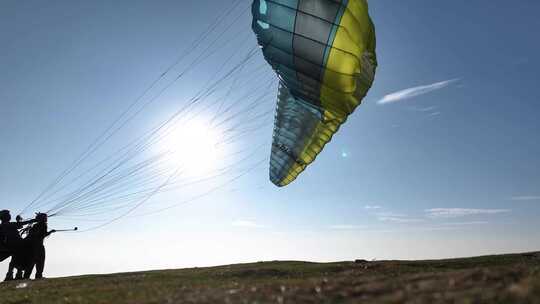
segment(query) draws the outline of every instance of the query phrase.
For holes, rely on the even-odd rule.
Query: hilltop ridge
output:
[[[83,276],[31,281],[12,282],[0,284],[0,303],[13,304],[40,303],[103,303],[126,304],[177,303],[373,303],[540,303],[540,252],[440,260],[410,261],[367,261],[323,263],[288,261],[261,262],[213,267]]]

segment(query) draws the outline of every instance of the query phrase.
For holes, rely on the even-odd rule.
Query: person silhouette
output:
[[[33,253],[33,264],[35,265],[36,269],[35,279],[42,279],[45,261],[45,254],[44,239],[50,235],[56,232],[56,230],[47,231],[47,215],[44,213],[38,213],[35,219],[37,222],[31,226],[28,232],[28,236],[24,239],[29,241],[32,247],[31,249]]]
[[[17,222],[11,222],[11,215],[9,210],[2,210],[0,213],[0,235],[2,236],[2,240],[4,251],[0,256],[0,261],[2,261],[13,255],[22,249],[23,241],[18,229],[21,229],[26,225],[37,222],[36,219],[26,221],[22,221],[22,217],[18,216],[16,218]],[[10,263],[5,279],[6,281],[13,280],[13,259]]]

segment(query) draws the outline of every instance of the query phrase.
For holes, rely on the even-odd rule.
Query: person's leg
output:
[[[23,277],[25,280],[29,280],[34,267],[34,264],[30,264],[32,265],[27,266],[25,270],[24,268],[24,273]]]
[[[17,270],[15,276],[15,280],[21,280],[23,279],[25,274],[24,273],[26,267],[27,267],[29,260],[28,260],[30,252],[28,250],[28,246],[26,246],[26,244],[21,241],[21,242],[17,243],[17,244],[14,251],[15,253],[12,259],[14,268],[18,269]]]
[[[41,245],[36,252],[36,274],[35,278],[38,279],[44,278],[43,277],[43,273],[46,255],[45,251],[45,247],[42,245]]]
[[[4,282],[5,281],[10,281],[14,279],[13,277],[14,263],[14,258],[12,257],[9,264],[7,273],[6,274]]]
[[[33,253],[33,249],[32,251],[26,253],[23,266],[24,274],[23,276],[25,280],[29,280],[35,264],[34,259],[35,254]],[[32,247],[29,248],[32,249]]]
[[[15,280],[22,280],[23,278],[23,269],[21,268],[17,268],[17,271],[15,276]]]
[[[13,254],[9,265],[8,274],[7,273],[6,278],[7,280],[9,275],[11,280],[20,280],[22,279],[21,258],[22,253],[21,248],[21,242],[12,242],[10,246],[8,246],[8,247]],[[15,277],[13,277],[13,273],[16,268],[16,273]]]

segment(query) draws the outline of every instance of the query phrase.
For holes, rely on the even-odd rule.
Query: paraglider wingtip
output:
[[[270,179],[270,180],[276,187],[281,188],[285,187],[288,183],[283,183],[283,182]]]

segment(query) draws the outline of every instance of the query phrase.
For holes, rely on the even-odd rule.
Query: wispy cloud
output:
[[[331,229],[336,230],[358,230],[367,228],[365,226],[355,225],[333,225],[328,227]]]
[[[412,110],[418,112],[431,112],[437,109],[437,107],[435,106],[430,106],[426,107],[411,107]]]
[[[386,104],[408,99],[429,93],[438,90],[448,87],[451,84],[460,80],[459,78],[455,78],[457,79],[452,79],[439,82],[431,84],[414,87],[398,91],[387,95],[377,102],[379,104]]]
[[[364,209],[369,210],[378,210],[382,209],[382,206],[376,205],[366,205],[364,208]]]
[[[469,222],[453,222],[438,224],[441,226],[461,226],[478,225],[484,225],[490,223],[486,221],[471,221]]]
[[[419,223],[424,221],[424,219],[412,218],[405,217],[387,216],[380,216],[379,215],[378,220],[386,222],[399,223]]]
[[[405,227],[401,227],[397,229],[382,229],[366,230],[366,232],[383,233],[398,233],[401,235],[408,232],[421,232],[444,231],[451,231],[468,229],[469,227],[466,225],[442,225],[432,226],[414,225]]]
[[[423,220],[425,219],[413,218],[409,217],[408,215],[396,213],[388,212],[382,212],[377,214],[377,218],[379,221],[397,223],[417,223],[425,221]]]
[[[374,215],[376,215],[380,217],[408,217],[408,215],[401,213],[391,212],[387,211],[385,212],[379,212]]]
[[[434,218],[454,218],[467,216],[480,215],[491,215],[496,214],[507,213],[512,210],[506,209],[479,209],[457,208],[435,208],[433,209],[429,209],[425,210],[427,217]]]
[[[267,227],[265,225],[261,225],[253,221],[245,220],[238,220],[233,222],[232,221],[232,226],[238,227],[251,228],[263,228]]]
[[[531,196],[515,196],[511,198],[511,200],[516,201],[527,201],[540,200],[540,195],[535,195]]]

